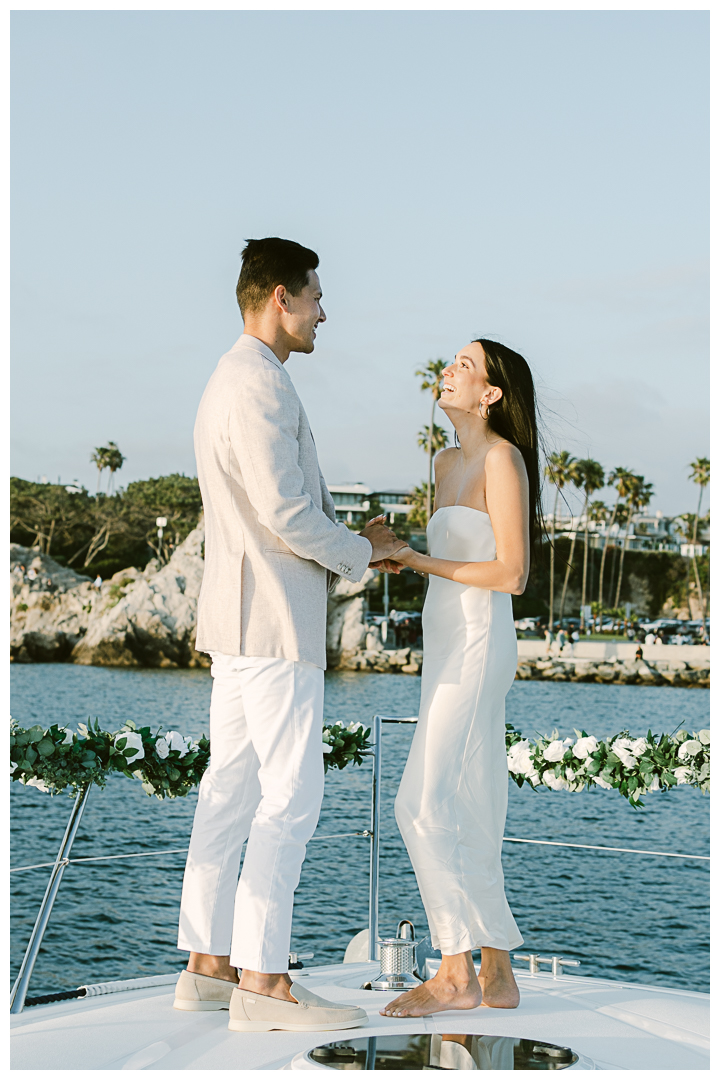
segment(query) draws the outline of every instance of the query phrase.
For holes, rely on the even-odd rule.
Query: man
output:
[[[315,252],[279,237],[247,241],[236,292],[246,331],[219,363],[201,399],[195,429],[195,450],[205,518],[205,568],[198,608],[197,649],[211,654],[213,683],[210,713],[211,763],[201,783],[183,886],[178,947],[191,952],[188,967],[178,980],[175,1007],[197,1012],[230,1007],[231,1030],[332,1030],[366,1023],[365,1011],[323,1001],[291,981],[287,973],[293,897],[308,841],[317,825],[323,792],[322,734],[327,593],[339,576],[358,583],[370,563],[381,563],[403,545],[382,523],[371,524],[358,536],[336,521],[333,503],[319,468],[314,441],[303,407],[284,366],[291,352],[312,353],[318,324],[325,321]],[[241,848],[248,841],[239,883]]]

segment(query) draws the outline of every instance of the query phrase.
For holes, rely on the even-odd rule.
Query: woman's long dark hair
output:
[[[533,561],[542,526],[540,447],[536,412],[537,408],[534,384],[529,366],[522,356],[506,346],[488,339],[476,339],[484,351],[487,376],[490,385],[502,389],[502,397],[488,407],[488,423],[492,431],[518,448],[525,463],[529,484],[530,553]]]

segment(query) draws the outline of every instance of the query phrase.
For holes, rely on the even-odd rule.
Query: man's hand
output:
[[[398,551],[406,546],[405,542],[397,538],[393,531],[384,524],[386,516],[382,515],[371,520],[359,534],[370,540],[372,547],[370,564],[378,563],[390,558]]]

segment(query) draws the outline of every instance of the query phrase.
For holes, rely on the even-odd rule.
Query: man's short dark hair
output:
[[[242,254],[242,267],[237,286],[236,293],[242,316],[259,312],[264,308],[270,295],[278,285],[283,285],[292,296],[297,296],[308,283],[308,271],[317,269],[320,259],[315,252],[295,242],[277,237],[248,240]]]

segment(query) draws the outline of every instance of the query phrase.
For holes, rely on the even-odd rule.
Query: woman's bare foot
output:
[[[419,1017],[442,1011],[477,1008],[482,1002],[482,992],[474,968],[471,951],[459,954],[443,956],[440,968],[435,977],[396,998],[380,1011],[380,1015],[392,1017]]]
[[[482,948],[481,968],[478,978],[482,991],[482,1005],[495,1008],[517,1008],[520,1001],[519,991],[512,971],[509,953],[499,950],[488,948]]]

